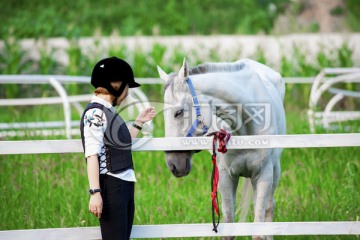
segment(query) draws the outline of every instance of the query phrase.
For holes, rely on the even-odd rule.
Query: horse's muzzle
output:
[[[166,162],[169,169],[173,174],[174,176],[178,177],[182,177],[188,175],[191,169],[191,160],[193,152],[194,151],[166,151]]]

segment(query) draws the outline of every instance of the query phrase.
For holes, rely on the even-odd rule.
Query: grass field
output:
[[[85,164],[82,154],[42,154],[40,155],[0,155],[0,162],[0,225],[0,230],[15,229],[50,228],[90,226],[98,226],[98,220],[88,212],[88,185]],[[274,220],[279,222],[296,221],[354,221],[360,219],[360,158],[360,147],[341,148],[285,149],[282,158],[282,171],[281,180],[275,196],[277,203]],[[176,179],[166,167],[164,152],[134,152],[134,162],[137,175],[135,224],[207,223],[211,222],[210,179],[212,165],[209,153],[204,151],[194,156],[192,170],[188,177]],[[35,121],[47,119],[52,120],[61,119],[61,114],[57,115],[57,110],[61,111],[61,106],[54,107],[40,107],[4,108],[0,116],[1,122],[14,121]],[[287,114],[288,134],[305,134],[309,133],[306,115],[305,103],[300,104],[293,99],[294,93],[289,90],[285,103]],[[307,237],[279,237],[275,239],[354,239],[354,237],[339,236]],[[163,117],[161,113],[154,118],[155,129],[154,136],[163,136]],[[253,214],[251,210],[246,221],[252,221]]]

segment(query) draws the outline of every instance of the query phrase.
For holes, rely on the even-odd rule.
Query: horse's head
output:
[[[164,98],[165,108],[164,112],[165,132],[165,137],[174,137],[197,136],[203,135],[206,130],[206,126],[202,121],[202,116],[197,116],[196,110],[194,107],[193,96],[190,91],[188,83],[189,73],[189,69],[186,60],[185,60],[178,74],[173,73],[167,74],[158,66],[159,77],[164,80]],[[176,177],[186,176],[191,171],[191,162],[192,156],[196,151],[165,151],[167,166]],[[201,108],[201,114],[204,116],[211,116],[210,107],[205,108]],[[191,126],[196,126],[195,129],[191,130]]]

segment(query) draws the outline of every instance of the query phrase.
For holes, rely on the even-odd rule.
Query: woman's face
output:
[[[123,100],[127,97],[128,93],[129,87],[127,84],[124,90],[121,95],[114,100],[115,105],[119,106]]]

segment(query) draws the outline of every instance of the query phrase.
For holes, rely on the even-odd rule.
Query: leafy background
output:
[[[278,16],[287,13],[289,18],[298,16],[310,6],[313,1],[305,0],[224,0],[220,1],[206,0],[169,0],[165,1],[155,0],[150,1],[140,0],[101,0],[97,1],[83,0],[74,1],[70,0],[34,0],[30,1],[22,0],[15,1],[0,1],[0,39],[10,35],[20,38],[60,37],[75,38],[99,34],[105,36],[116,34],[123,36],[142,35],[193,35],[226,34],[256,34],[261,33],[270,34],[274,32],[274,24]],[[345,28],[349,31],[359,31],[359,4],[357,0],[332,0],[340,3],[330,10],[331,16],[340,16],[346,20]],[[319,32],[318,23],[312,21],[311,26],[304,31]],[[286,31],[299,31],[296,24]],[[326,6],[330,1],[322,0]]]

